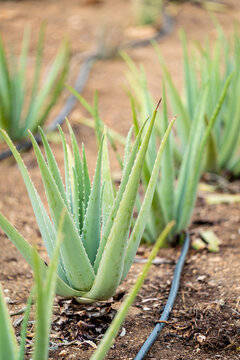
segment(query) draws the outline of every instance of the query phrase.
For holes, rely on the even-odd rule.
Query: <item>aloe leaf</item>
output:
[[[0,325],[0,334],[1,332],[0,341],[0,360],[4,360],[8,359],[15,360],[17,359],[18,349],[17,341],[16,340],[14,330],[9,316],[7,307],[4,298],[3,290],[0,284],[0,320],[1,318]]]
[[[50,211],[56,228],[58,227],[60,216],[63,210],[66,209],[66,214],[64,218],[63,231],[63,235],[66,239],[61,246],[61,253],[64,266],[68,280],[74,288],[83,290],[91,288],[94,278],[94,273],[86,252],[80,238],[76,227],[75,227],[73,219],[62,198],[55,183],[51,173],[48,168],[45,162],[39,147],[32,134],[30,132],[30,136],[39,166],[44,184]]]
[[[20,170],[27,189],[28,193],[38,224],[43,240],[50,258],[52,257],[53,251],[54,240],[56,236],[56,233],[52,223],[49,218],[40,198],[33,184],[20,155],[17,151],[7,133],[2,130],[0,130],[1,135],[5,140],[12,152],[16,160]],[[62,263],[60,260],[58,275],[65,281],[67,281],[66,274]]]
[[[68,46],[66,42],[64,42],[59,51],[51,67],[43,87],[38,93],[33,104],[30,112],[25,120],[25,130],[28,128],[33,129],[33,131],[45,120],[48,114],[52,107],[55,103],[58,97],[64,83],[67,71],[68,63]],[[49,97],[50,93],[52,95]],[[47,104],[44,106],[45,102]]]
[[[218,152],[216,140],[214,134],[214,132],[211,132],[209,136],[209,137],[206,150],[206,163],[204,167],[205,170],[207,171],[214,172],[218,172],[219,167],[218,164]],[[209,121],[206,115],[205,114],[205,120],[207,126],[209,122]]]
[[[230,74],[226,81],[218,102],[216,106],[212,116],[200,142],[195,157],[190,174],[187,181],[185,176],[180,180],[186,183],[185,188],[185,193],[182,189],[182,193],[185,198],[181,200],[184,201],[184,211],[182,211],[180,201],[178,203],[178,217],[176,231],[177,232],[187,227],[191,217],[193,210],[196,198],[197,187],[201,171],[203,153],[210,134],[211,132],[225,98],[232,79],[233,74]],[[182,186],[179,186],[179,192],[180,190]]]
[[[83,167],[77,143],[76,138],[69,123],[67,122],[71,138],[72,145],[74,157],[74,189],[73,204],[75,211],[73,212],[75,217],[75,222],[79,230],[79,234],[81,234],[83,225],[84,215],[83,206],[84,194],[83,173]]]
[[[2,39],[0,36],[0,105],[1,103],[0,110],[0,126],[8,131],[10,129],[10,125],[8,121],[7,120],[11,111],[10,98],[11,100],[10,93],[10,80],[6,57],[5,55],[5,51]]]
[[[42,127],[38,127],[44,147],[44,148],[48,164],[50,170],[53,175],[55,182],[64,201],[67,206],[67,199],[65,194],[64,187],[59,169],[53,154],[46,137],[41,128]]]
[[[135,284],[126,298],[121,305],[115,317],[103,338],[100,344],[95,352],[91,358],[91,360],[100,360],[104,359],[108,351],[112,345],[114,338],[115,338],[120,327],[125,318],[130,307],[133,303],[138,293],[141,288],[151,266],[153,261],[157,254],[161,245],[165,238],[168,234],[172,227],[174,223],[173,222],[168,224],[155,244],[151,252],[147,262],[144,267],[140,275],[139,275]]]
[[[61,127],[59,126],[58,125],[58,129],[61,136],[62,145],[64,157],[64,161],[65,177],[65,185],[66,191],[67,205],[70,211],[72,212],[71,204],[72,202],[72,195],[71,186],[70,173],[69,158],[66,140],[65,136]]]
[[[132,264],[133,260],[135,256],[140,242],[145,228],[145,226],[148,220],[148,214],[150,210],[152,202],[158,179],[159,172],[160,168],[162,155],[167,143],[169,136],[170,132],[175,121],[174,118],[169,125],[165,133],[159,148],[157,155],[151,175],[151,176],[145,195],[139,214],[133,229],[129,240],[125,257],[123,274],[121,280],[124,280]]]
[[[172,139],[170,134],[169,139],[166,143],[164,152],[162,158],[161,170],[161,174],[162,174],[159,186],[160,198],[162,212],[164,219],[165,224],[169,223],[171,220],[175,219],[175,187],[174,183],[175,179],[174,158]],[[166,98],[165,89],[165,85],[163,82],[163,115],[161,121],[163,134],[167,130],[168,122],[168,118]]]
[[[136,197],[142,169],[152,130],[157,113],[157,108],[156,108],[143,139],[124,192],[113,224],[105,247],[102,256],[96,276],[92,287],[86,297],[101,299],[106,299],[111,296],[118,286],[122,276],[124,261],[127,245],[127,240],[135,201]]]
[[[207,83],[202,90],[201,96],[199,96],[198,102],[195,110],[195,114],[192,125],[188,143],[185,151],[183,155],[183,159],[180,170],[179,174],[177,187],[176,192],[176,203],[175,201],[176,209],[176,224],[178,225],[180,222],[180,218],[183,217],[183,212],[186,211],[186,194],[189,193],[189,182],[194,175],[193,168],[195,165],[197,154],[199,152],[199,148],[201,139],[204,129],[204,123],[203,119],[208,92],[208,88]],[[191,192],[191,198],[193,195]]]
[[[101,142],[99,151],[95,173],[87,208],[86,213],[84,220],[82,235],[82,241],[91,263],[93,265],[95,260],[97,251],[100,241],[101,211],[100,207],[101,203],[101,173],[102,151],[102,142]]]
[[[133,130],[135,128],[131,127],[129,131],[127,136],[126,141],[124,152],[124,157],[123,168],[125,168],[128,162],[131,150],[131,142]],[[138,132],[137,130],[136,135]]]
[[[104,231],[104,228],[107,222],[112,207],[114,203],[114,193],[112,179],[110,171],[109,159],[108,152],[107,143],[106,128],[104,131],[104,135],[102,147],[102,182],[104,185],[102,196],[102,231]]]
[[[135,102],[133,97],[130,93],[129,95],[131,104],[132,116],[135,132],[135,135],[137,135],[139,131],[139,125],[137,116],[137,112]]]
[[[83,143],[82,145],[82,150],[83,166],[83,170],[84,188],[84,198],[85,210],[87,207],[91,190],[91,184],[89,176],[88,168],[86,158],[85,149]]]
[[[130,175],[132,170],[132,169],[136,156],[140,142],[142,133],[144,128],[146,124],[146,122],[145,122],[140,130],[132,148],[131,154],[130,155],[129,160],[123,172],[122,180],[118,191],[115,199],[114,204],[111,210],[108,220],[101,238],[94,266],[95,273],[96,273],[101,260],[104,249],[107,241],[117,213],[124,192]]]
[[[17,360],[23,360],[25,355],[25,350],[27,334],[27,327],[30,314],[33,297],[33,290],[31,290],[26,306],[26,307],[22,324],[21,329],[20,339],[20,343]]]
[[[101,143],[102,131],[102,124],[101,120],[99,116],[98,107],[98,93],[99,92],[95,91],[94,96],[94,105],[93,109],[94,111],[94,115],[95,131],[96,137],[98,144],[99,147]]]
[[[10,240],[15,246],[31,267],[33,268],[34,265],[33,260],[33,248],[9,222],[0,212],[0,225],[3,230],[6,234]],[[80,291],[73,289],[66,284],[59,276],[57,279],[57,289],[56,291],[58,295],[68,298],[73,297],[82,296],[84,293],[84,291]],[[41,271],[44,276],[47,268],[47,267],[44,261],[39,256],[41,267]]]
[[[85,108],[89,113],[91,115],[94,117],[94,108],[86,101],[82,95],[77,92],[74,88],[67,84],[65,85],[68,89],[79,101]]]
[[[239,115],[240,111],[240,105],[236,98],[236,110],[232,117],[232,121],[228,121],[226,126],[225,129],[221,148],[219,150],[219,161],[221,168],[223,168],[228,165],[229,159],[233,158],[235,152],[238,146],[240,127]],[[239,92],[240,88],[240,86],[238,90]]]
[[[39,258],[36,251],[34,251],[33,256],[35,266],[34,267],[35,284],[36,292],[36,323],[35,338],[33,360],[48,360],[49,340],[49,336],[51,324],[53,302],[56,284],[57,274],[58,261],[59,257],[60,245],[63,240],[62,235],[62,230],[65,213],[63,212],[60,219],[59,223],[59,227],[57,233],[57,238],[55,244],[54,254],[50,264],[46,273],[46,278],[44,279],[41,272],[40,267],[40,263]]]
[[[50,258],[52,254],[53,244],[53,239],[55,235],[55,231],[47,214],[45,210],[38,194],[33,184],[20,155],[17,151],[13,144],[11,140],[5,131],[0,130],[2,136],[8,145],[12,152],[16,160],[20,170],[26,186],[29,196],[40,230],[42,236]]]
[[[47,314],[48,314],[48,310],[45,306],[46,301],[45,296],[44,286],[41,269],[40,268],[40,262],[37,253],[36,249],[33,249],[34,274],[34,278],[36,291],[36,316],[35,337],[34,348],[33,359],[38,360],[42,359],[43,360],[47,359],[48,349],[48,342],[47,329],[49,320]],[[47,337],[47,343],[45,342]]]

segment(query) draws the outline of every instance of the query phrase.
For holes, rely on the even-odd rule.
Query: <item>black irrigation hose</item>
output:
[[[159,335],[161,331],[165,325],[165,323],[159,321],[167,321],[174,304],[178,291],[179,287],[181,274],[189,247],[190,243],[190,238],[189,233],[186,233],[185,239],[181,254],[180,254],[174,273],[171,287],[168,299],[158,323],[155,325],[154,329],[141,348],[136,356],[134,360],[142,360]]]
[[[149,45],[152,41],[156,41],[170,33],[173,27],[173,18],[169,16],[163,12],[163,24],[162,28],[157,31],[155,35],[150,38],[138,41],[132,41],[119,46],[115,51],[115,55],[121,50],[129,48],[134,48],[141,47]],[[103,54],[102,48],[97,53],[91,54],[84,60],[82,65],[74,88],[77,92],[82,93],[85,86],[87,82],[91,68],[93,64],[96,60],[107,58]],[[62,124],[67,116],[69,115],[77,101],[76,97],[72,93],[68,98],[62,109],[50,125],[50,126],[45,129],[47,132],[56,130],[57,126]],[[26,151],[32,147],[32,144],[30,140],[18,143],[16,147],[18,151]],[[0,153],[0,161],[4,160],[12,155],[12,153],[9,149]],[[35,135],[35,139],[38,143],[42,141],[39,133]]]

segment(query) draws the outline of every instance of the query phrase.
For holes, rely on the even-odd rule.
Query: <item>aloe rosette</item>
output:
[[[39,129],[44,147],[46,157],[46,161],[32,134],[30,136],[41,173],[50,212],[49,217],[24,165],[23,161],[6,132],[1,131],[2,136],[9,146],[17,162],[25,183],[44,243],[50,259],[54,251],[56,234],[61,213],[65,210],[65,215],[62,228],[62,235],[65,240],[61,243],[57,282],[57,294],[66,297],[76,297],[79,302],[91,302],[108,299],[114,294],[119,284],[125,277],[131,265],[143,233],[158,177],[161,156],[173,123],[171,121],[161,143],[146,194],[142,203],[140,212],[130,233],[130,227],[142,169],[157,112],[155,109],[152,119],[143,125],[132,146],[130,135],[126,144],[124,166],[121,184],[115,198],[110,171],[106,136],[103,136],[100,146],[92,186],[90,182],[84,147],[81,158],[76,139],[69,124],[69,129],[71,137],[72,151],[67,144],[63,130],[59,127],[62,140],[65,168],[65,187],[62,180],[59,169],[44,133]],[[4,216],[0,213],[0,225],[7,235],[31,266],[33,266],[32,251],[31,246],[8,221]],[[41,272],[46,271],[46,265],[40,258]]]
[[[180,96],[175,88],[174,97],[175,101],[178,106],[176,112],[177,116],[176,127],[176,134],[170,134],[170,138],[166,145],[164,153],[161,160],[161,175],[154,194],[153,200],[148,219],[143,236],[146,241],[151,243],[155,242],[161,232],[170,221],[174,220],[175,224],[168,237],[169,242],[174,242],[177,236],[183,231],[187,229],[190,223],[196,200],[199,180],[204,168],[204,162],[208,154],[212,133],[227,98],[233,77],[233,73],[230,73],[225,82],[221,85],[218,95],[214,100],[212,110],[207,121],[205,121],[205,116],[209,95],[210,81],[206,80],[200,89],[194,105],[191,121],[187,122],[183,110]],[[132,106],[135,131],[139,132],[139,126],[154,107],[154,102],[151,94],[148,88],[146,77],[143,68],[139,69],[127,55],[123,54],[130,70],[127,76],[134,93],[130,95]],[[143,186],[146,187],[150,178],[153,165],[156,158],[157,148],[157,144],[167,126],[168,112],[165,86],[165,82],[169,83],[168,73],[164,73],[163,86],[163,111],[159,113],[149,145],[149,149],[145,160],[142,178]],[[182,147],[181,152],[179,149],[179,140],[182,140]]]

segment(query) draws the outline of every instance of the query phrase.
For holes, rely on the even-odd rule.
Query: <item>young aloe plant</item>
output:
[[[71,135],[72,149],[67,145],[63,131],[59,128],[62,139],[65,167],[65,188],[62,181],[58,167],[44,133],[39,129],[44,147],[47,163],[31,133],[30,136],[42,176],[51,216],[50,219],[31,180],[22,160],[5,131],[0,131],[9,146],[20,168],[49,257],[51,258],[54,251],[56,230],[58,226],[61,212],[65,210],[65,215],[62,228],[62,235],[66,240],[61,244],[57,283],[57,294],[66,297],[77,297],[78,302],[90,302],[107,299],[113,295],[119,284],[125,277],[131,265],[135,255],[147,220],[147,216],[151,203],[157,181],[161,157],[165,145],[173,122],[170,123],[159,148],[145,197],[143,201],[139,215],[129,237],[132,216],[142,169],[157,112],[156,108],[146,129],[144,123],[132,147],[130,135],[126,145],[125,162],[121,184],[115,198],[109,167],[108,154],[106,136],[101,140],[94,178],[91,187],[84,149],[81,159],[74,133],[69,125],[69,130]],[[4,217],[0,213],[0,225],[10,239],[32,267],[31,247]],[[42,271],[46,267],[41,259]]]
[[[205,166],[205,170],[218,173],[224,169],[239,177],[240,172],[240,104],[238,100],[238,96],[240,89],[240,71],[239,67],[240,57],[240,39],[237,29],[228,41],[221,27],[217,24],[218,36],[213,46],[210,47],[209,38],[206,42],[204,46],[198,45],[194,52],[192,51],[190,57],[188,52],[186,35],[182,30],[181,34],[183,50],[184,82],[184,86],[185,94],[182,98],[175,86],[172,78],[160,54],[158,48],[157,50],[167,83],[170,96],[172,110],[179,114],[180,120],[178,123],[178,132],[181,142],[181,152],[183,155],[183,150],[190,133],[191,123],[193,121],[194,111],[197,105],[204,84],[208,81],[208,92],[203,116],[206,124],[209,122],[219,98],[223,87],[229,75],[233,72],[233,77],[227,94],[215,122],[208,140]]]
[[[27,331],[27,324],[31,307],[33,295],[35,294],[36,303],[35,318],[35,328],[33,360],[48,360],[49,340],[49,335],[51,326],[52,310],[56,284],[57,272],[57,267],[59,256],[61,237],[61,224],[63,221],[63,213],[60,222],[57,239],[55,239],[56,244],[53,256],[49,266],[44,275],[41,266],[36,250],[32,248],[32,257],[34,264],[34,277],[35,283],[27,304],[21,331],[20,344],[18,345],[14,332],[14,331],[4,298],[3,291],[0,284],[0,335],[0,360],[24,360],[25,356],[25,350]]]
[[[187,116],[186,120],[180,106],[176,126],[177,131],[185,134],[185,126],[188,127],[188,135],[186,135],[183,142],[182,158],[177,151],[177,140],[172,133],[167,144],[161,162],[161,176],[153,198],[153,202],[144,234],[145,239],[149,242],[155,242],[158,236],[169,221],[174,220],[175,225],[168,238],[173,242],[175,236],[187,228],[190,222],[196,199],[198,182],[203,169],[203,162],[210,135],[223,104],[231,81],[232,75],[230,75],[222,87],[221,92],[207,123],[204,121],[204,117],[209,91],[209,83],[204,84],[199,92],[193,112],[193,116],[191,122]],[[140,115],[140,122],[147,114],[151,113],[154,103],[147,86],[144,72],[139,70],[128,57],[124,55],[131,70],[131,76],[130,80],[138,105],[138,110],[132,96],[132,105],[134,117],[135,129],[138,133],[139,126],[137,118],[137,114],[139,109]],[[160,119],[156,123],[150,142],[143,170],[143,185],[146,187],[150,177],[153,164],[156,157],[156,146],[158,139],[166,129],[168,117],[164,81],[163,84],[163,111],[159,115]],[[179,163],[177,169],[175,166],[176,158]]]
[[[66,78],[69,60],[69,51],[68,44],[64,42],[58,52],[53,62],[48,71],[42,84],[41,83],[42,76],[41,71],[43,54],[44,32],[43,26],[40,32],[37,47],[34,75],[31,87],[29,89],[28,69],[28,54],[30,35],[29,30],[26,30],[23,39],[21,53],[18,61],[14,54],[10,54],[8,64],[8,58],[1,37],[0,40],[0,128],[4,129],[9,135],[12,140],[19,140],[26,137],[28,129],[35,133],[38,126],[43,124],[60,95]]]

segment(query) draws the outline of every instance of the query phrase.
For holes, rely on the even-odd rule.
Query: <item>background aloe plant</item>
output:
[[[220,26],[216,23],[218,35],[214,45],[211,44],[208,38],[203,46],[199,44],[193,49],[189,55],[186,36],[182,30],[181,34],[183,50],[184,86],[184,96],[180,95],[159,51],[156,46],[167,83],[171,102],[171,108],[175,113],[179,114],[178,131],[178,135],[181,141],[180,153],[183,153],[186,142],[191,132],[191,125],[200,94],[205,83],[209,82],[207,98],[203,115],[206,123],[208,123],[221,93],[223,87],[230,73],[234,74],[228,92],[216,119],[215,123],[210,134],[207,147],[205,170],[218,173],[224,170],[231,172],[238,177],[240,173],[240,105],[238,97],[240,90],[240,42],[239,33],[237,28],[228,40]]]
[[[191,121],[185,122],[184,114],[180,105],[178,108],[176,125],[177,133],[181,132],[185,136],[182,140],[182,156],[179,154],[177,137],[171,134],[161,161],[161,175],[153,198],[153,202],[144,234],[145,239],[149,242],[154,242],[163,229],[171,220],[175,220],[175,225],[168,238],[170,241],[174,241],[175,236],[187,228],[190,222],[196,199],[197,191],[197,187],[203,168],[203,162],[211,134],[212,130],[224,103],[231,80],[232,73],[221,86],[221,90],[207,122],[204,121],[205,110],[207,105],[210,83],[206,81],[199,91],[194,107]],[[151,112],[154,107],[154,102],[148,88],[147,83],[143,69],[138,69],[128,56],[123,54],[131,71],[128,77],[134,94],[130,95],[132,107],[135,130],[137,134],[139,130],[139,123]],[[144,166],[142,179],[144,187],[146,187],[150,177],[153,164],[156,157],[156,144],[166,129],[168,116],[164,82],[163,80],[163,110],[158,116],[158,120],[152,134]],[[185,131],[185,125],[189,125],[189,133],[186,137]],[[177,100],[179,96],[177,92]],[[174,165],[178,162],[178,166]]]
[[[150,122],[145,130],[146,121],[140,130],[134,144],[131,149],[131,136],[128,137],[125,152],[125,160],[121,184],[115,198],[110,174],[106,136],[101,141],[94,178],[91,186],[84,149],[81,160],[75,136],[69,125],[69,130],[71,135],[72,149],[67,145],[63,131],[59,128],[62,139],[65,167],[65,188],[58,167],[44,133],[40,130],[47,160],[46,162],[33,136],[30,136],[42,176],[51,216],[50,219],[31,180],[22,160],[7,134],[3,131],[0,132],[12,151],[21,171],[46,248],[50,258],[54,251],[56,230],[58,226],[61,212],[65,210],[65,215],[62,228],[62,235],[66,240],[61,244],[57,283],[57,294],[67,297],[77,297],[79,302],[91,302],[97,300],[105,300],[112,296],[120,282],[124,279],[131,265],[139,244],[146,222],[158,176],[161,156],[173,122],[169,126],[160,146],[144,200],[138,217],[129,237],[130,225],[143,165],[145,157],[157,112],[155,110]],[[28,262],[32,265],[31,247],[6,219],[0,213],[0,225]],[[45,266],[42,260],[40,260],[43,271]]]
[[[61,226],[64,214],[62,214],[58,231],[58,235],[56,240],[56,245],[51,263],[45,273],[43,274],[37,253],[35,249],[32,249],[32,257],[34,264],[34,287],[30,295],[26,308],[20,336],[20,344],[18,345],[17,341],[5,301],[3,291],[0,284],[0,335],[0,360],[24,360],[25,356],[25,350],[27,330],[27,325],[29,317],[33,296],[35,295],[36,304],[35,313],[35,325],[34,348],[32,359],[35,360],[48,360],[49,340],[49,335],[51,326],[52,310],[54,296],[55,292],[57,272],[57,268],[61,240]]]
[[[31,87],[29,87],[28,58],[28,54],[30,35],[29,29],[26,30],[23,39],[21,52],[19,60],[11,53],[8,57],[1,38],[0,39],[0,128],[4,129],[13,140],[18,140],[26,137],[28,128],[34,133],[38,126],[44,123],[52,108],[58,99],[62,90],[67,73],[69,61],[69,51],[67,41],[63,43],[47,73],[44,78],[46,79],[41,83],[42,74],[41,73],[43,55],[44,33],[44,26],[40,31],[37,47],[35,65],[34,75]]]

